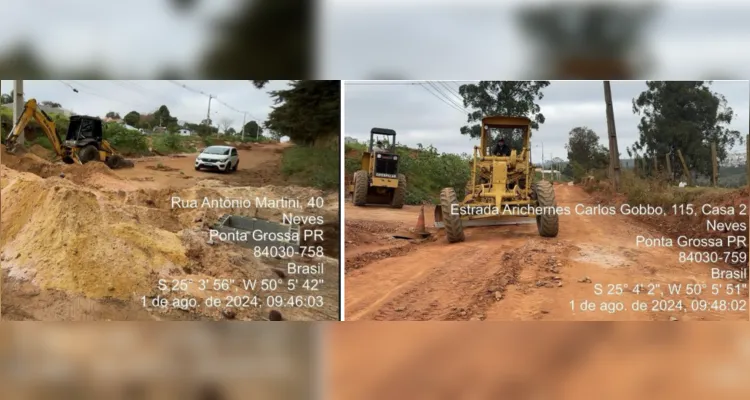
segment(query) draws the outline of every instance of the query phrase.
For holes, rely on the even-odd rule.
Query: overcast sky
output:
[[[166,105],[172,115],[182,121],[198,123],[205,119],[208,111],[208,94],[219,99],[211,101],[211,116],[214,127],[225,118],[233,120],[232,126],[239,132],[243,121],[243,114],[230,108],[248,112],[247,121],[256,120],[262,124],[272,110],[273,100],[267,92],[274,90],[287,88],[288,81],[271,81],[262,89],[257,89],[249,80],[241,81],[24,81],[25,99],[35,98],[39,101],[53,101],[59,103],[65,108],[79,114],[103,117],[110,111],[116,111],[123,117],[129,112],[135,110],[142,114],[152,112],[162,105]],[[9,93],[13,88],[13,81],[2,79],[0,89],[4,93]],[[72,88],[78,89],[78,93],[74,92]]]
[[[368,140],[371,127],[391,128],[397,131],[398,142],[412,146],[420,143],[426,146],[432,143],[440,152],[459,153],[469,153],[479,139],[472,140],[460,133],[459,128],[466,124],[467,114],[452,107],[447,99],[442,99],[433,85],[410,82],[346,82],[345,91],[345,136]],[[533,159],[542,160],[541,148],[543,144],[545,161],[551,156],[567,159],[567,153],[564,147],[571,129],[578,126],[587,126],[599,134],[602,146],[607,144],[607,133],[602,81],[553,81],[544,91],[544,98],[538,102],[547,121],[533,135]],[[640,117],[632,112],[632,100],[646,89],[645,81],[613,81],[611,84],[619,150],[626,157],[625,148],[633,144],[638,138],[638,125]],[[724,95],[736,115],[730,127],[746,134],[749,126],[750,86],[747,81],[723,81],[713,83],[712,90]],[[446,96],[450,87],[455,102],[462,105],[456,87],[468,81],[458,82],[433,82]],[[735,151],[740,151],[743,147],[737,147]]]
[[[522,8],[564,3],[564,1],[495,0],[323,0],[317,2],[315,33],[319,74],[328,79],[365,79],[384,74],[397,74],[403,79],[436,79],[447,77],[462,79],[484,76],[523,79],[536,64],[529,51],[534,47],[529,34],[519,28],[517,13]],[[3,39],[0,43],[0,54],[18,46],[35,54],[51,69],[98,66],[116,76],[153,76],[168,66],[191,72],[217,39],[226,17],[240,14],[240,7],[252,2],[244,0],[197,0],[195,9],[178,11],[175,1],[131,0],[114,10],[110,1],[86,0],[64,2],[57,0],[37,0],[33,2],[7,1],[3,3]],[[695,78],[745,77],[750,59],[750,52],[736,50],[746,47],[750,33],[747,17],[750,6],[747,1],[731,0],[646,0],[632,1],[614,0],[611,4],[657,3],[662,7],[651,14],[651,24],[638,30],[645,39],[635,47],[653,68],[639,76],[668,76],[674,79]],[[567,12],[576,8],[572,5],[590,2],[568,1]],[[494,45],[501,46],[505,51],[494,51]]]

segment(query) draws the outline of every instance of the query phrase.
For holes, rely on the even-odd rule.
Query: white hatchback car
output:
[[[217,170],[223,172],[232,172],[237,170],[239,162],[238,152],[236,148],[229,146],[211,146],[204,149],[197,157],[195,161],[195,170],[208,169]]]

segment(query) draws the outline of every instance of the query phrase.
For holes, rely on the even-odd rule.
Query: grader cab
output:
[[[556,237],[558,232],[558,214],[553,185],[548,181],[542,180],[535,182],[535,173],[531,160],[531,120],[525,117],[494,116],[482,118],[480,145],[474,148],[471,166],[471,178],[467,185],[465,198],[459,201],[453,188],[444,188],[440,194],[440,203],[435,210],[435,227],[445,228],[447,238],[450,243],[465,241],[464,227],[478,226],[516,225],[536,222],[539,234],[544,237]],[[510,149],[509,154],[497,144],[500,139],[504,140],[506,146]]]

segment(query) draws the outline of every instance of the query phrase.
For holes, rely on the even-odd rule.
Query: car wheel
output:
[[[237,171],[239,163],[239,161],[237,161],[232,168],[232,171]]]

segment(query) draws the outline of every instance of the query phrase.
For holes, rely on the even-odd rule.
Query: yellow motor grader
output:
[[[386,205],[398,209],[403,208],[406,194],[406,177],[399,173],[399,158],[396,152],[396,132],[391,129],[379,128],[375,127],[371,129],[369,145],[367,151],[363,152],[361,160],[361,169],[354,173],[351,183],[348,188],[354,206],[364,206],[369,204]]]
[[[516,225],[536,222],[539,234],[544,237],[555,237],[558,233],[558,211],[555,199],[554,187],[551,182],[543,180],[534,182],[535,173],[531,160],[531,120],[525,117],[490,116],[482,119],[480,145],[474,148],[471,177],[463,201],[458,201],[454,188],[444,188],[440,194],[440,203],[435,210],[434,220],[436,228],[445,228],[447,239],[450,243],[465,241],[464,227],[475,226]],[[513,146],[509,146],[509,153],[495,151],[497,141],[507,134],[518,139]]]

